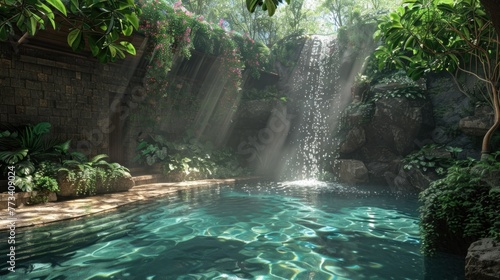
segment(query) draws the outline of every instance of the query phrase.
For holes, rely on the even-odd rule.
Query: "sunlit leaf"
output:
[[[124,14],[125,17],[133,27],[137,30],[139,27],[139,19],[136,14]]]
[[[124,46],[125,48],[125,52],[126,50],[129,54],[133,55],[136,55],[136,50],[134,46],[129,42],[123,41],[119,43],[121,44],[120,45]]]
[[[65,7],[61,0],[46,0],[47,2],[59,11],[64,15],[67,15],[67,12]]]

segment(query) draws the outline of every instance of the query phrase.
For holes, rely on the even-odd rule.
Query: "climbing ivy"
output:
[[[498,170],[500,170],[500,152],[497,152],[483,161],[471,159],[457,161],[448,169],[445,177],[433,182],[428,189],[420,193],[419,199],[422,204],[420,208],[420,225],[423,242],[422,247],[423,254],[432,255],[438,250],[464,254],[471,243],[481,238],[492,237],[500,240],[500,218],[498,214],[500,210],[500,187],[498,183]]]

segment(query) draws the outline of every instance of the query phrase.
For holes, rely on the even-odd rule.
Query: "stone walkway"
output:
[[[126,192],[115,193],[57,202],[51,202],[44,204],[29,206],[23,206],[15,209],[14,215],[10,216],[6,208],[1,210],[0,217],[0,231],[8,231],[13,224],[17,228],[41,225],[58,221],[77,218],[93,214],[112,210],[124,205],[135,202],[147,200],[152,198],[166,195],[179,190],[212,185],[217,184],[233,184],[237,182],[253,180],[256,178],[239,178],[235,179],[215,179],[169,183],[161,183],[147,184],[135,186]]]

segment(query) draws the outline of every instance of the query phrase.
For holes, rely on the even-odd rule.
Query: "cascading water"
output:
[[[334,131],[337,130],[343,102],[338,76],[340,56],[333,37],[323,36],[314,36],[307,40],[303,48],[298,62],[290,78],[292,88],[288,94],[289,101],[287,105],[289,111],[293,117],[291,130],[288,139],[288,143],[282,175],[286,179],[298,180],[311,179],[319,179],[325,167],[331,165],[331,161],[335,157],[336,145],[333,140]]]

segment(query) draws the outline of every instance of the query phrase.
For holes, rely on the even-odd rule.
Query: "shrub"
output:
[[[116,180],[122,177],[129,177],[131,176],[127,168],[117,163],[109,163],[105,160],[108,156],[104,154],[96,155],[88,161],[83,154],[77,153],[72,153],[72,159],[63,161],[62,167],[58,171],[65,175],[68,181],[72,184],[76,186],[76,195],[96,195],[96,188],[98,183],[102,185],[104,189],[109,190],[110,188]]]
[[[500,193],[498,183],[489,183],[488,178],[497,177],[500,169],[500,162],[493,156],[485,161],[478,161],[471,159],[457,161],[449,168],[445,177],[433,182],[430,187],[421,193],[419,197],[422,204],[420,208],[420,226],[423,240],[422,250],[425,255],[433,255],[437,250],[464,254],[471,243],[481,238],[490,237],[500,239]],[[494,154],[498,157],[500,153]]]
[[[425,172],[435,172],[439,175],[443,175],[446,173],[446,169],[450,167],[455,162],[457,158],[459,153],[463,150],[460,148],[435,144],[430,144],[424,146],[418,151],[408,155],[402,161],[406,164],[402,167],[406,170],[409,170],[413,168],[419,169]]]
[[[35,125],[29,125],[18,127],[11,127],[6,130],[0,132],[0,170],[4,176],[8,167],[14,166],[16,174],[15,184],[21,191],[44,190],[56,189],[57,186],[41,177],[53,175],[47,168],[51,163],[55,164],[60,163],[62,159],[66,156],[70,144],[69,140],[62,143],[56,139],[50,137],[51,124],[46,122],[42,122]],[[36,171],[40,169],[41,171],[37,175]]]
[[[138,163],[151,165],[154,163],[162,163],[165,176],[172,172],[176,172],[182,174],[182,179],[187,180],[203,178],[223,178],[239,176],[246,172],[241,166],[236,156],[229,150],[216,149],[209,143],[203,143],[195,138],[188,136],[180,141],[172,142],[165,140],[162,136],[156,135],[152,135],[149,139],[141,141],[138,145],[136,150],[137,154],[135,158]]]

